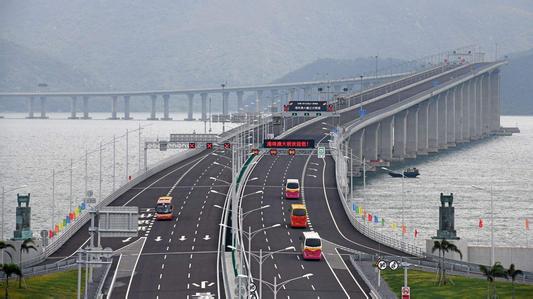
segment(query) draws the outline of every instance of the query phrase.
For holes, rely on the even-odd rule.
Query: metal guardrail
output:
[[[75,257],[70,259],[63,260],[55,263],[46,264],[30,267],[23,267],[22,272],[23,276],[26,277],[37,275],[45,274],[58,271],[63,270],[70,268],[74,268],[77,265]],[[3,272],[0,272],[0,280],[6,279]]]

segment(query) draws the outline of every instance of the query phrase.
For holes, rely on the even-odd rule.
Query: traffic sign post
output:
[[[410,288],[411,287],[406,286],[402,287],[401,291],[402,295],[402,299],[410,299]]]
[[[318,158],[321,159],[325,158],[326,153],[325,148],[326,147],[320,146],[318,148],[317,154],[318,152]]]

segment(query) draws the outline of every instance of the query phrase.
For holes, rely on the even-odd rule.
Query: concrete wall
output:
[[[524,271],[533,272],[533,247],[525,248],[527,247],[495,247],[495,260],[501,262],[506,269],[511,263],[515,264],[516,268]],[[468,252],[469,262],[480,264],[490,264],[491,246],[468,246]]]

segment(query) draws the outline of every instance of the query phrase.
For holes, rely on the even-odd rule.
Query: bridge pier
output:
[[[150,96],[151,102],[151,113],[149,118],[146,119],[148,120],[156,120],[160,119],[156,117],[156,107],[157,95],[152,95]]]
[[[69,119],[78,119],[77,114],[77,98],[76,96],[72,96],[71,99],[71,113],[70,117],[67,118]]]
[[[447,147],[456,147],[455,138],[456,140],[455,125],[456,120],[455,117],[455,102],[456,98],[455,98],[457,87],[452,88],[446,95],[447,123]]]
[[[489,74],[485,74],[482,79],[484,83],[483,88],[482,96],[483,118],[482,116],[483,123],[482,132],[483,136],[487,136],[489,135],[491,131],[490,122],[492,114],[491,113],[492,106],[491,99],[491,92],[490,94],[491,86],[491,82]]]
[[[447,91],[439,95],[437,102],[438,118],[438,149],[447,149],[447,109],[448,111],[447,104],[447,95],[450,91]]]
[[[47,119],[48,117],[46,115],[46,108],[47,98],[45,96],[41,96],[40,98],[41,104],[41,108],[40,119]]]
[[[258,114],[261,113],[262,107],[261,109],[263,94],[263,90],[257,90],[256,93],[256,111]]]
[[[407,112],[407,118],[406,122],[407,126],[406,133],[405,158],[416,158],[418,147],[418,106],[414,106],[409,108]]]
[[[428,154],[428,150],[429,146],[428,141],[428,137],[429,115],[428,111],[429,109],[429,101],[425,101],[420,103],[418,107],[417,131],[418,132],[417,141],[417,155],[424,155]]]
[[[393,138],[392,134],[393,130],[394,115],[381,121],[379,128],[380,132],[379,133],[379,141],[380,139],[379,147],[379,151],[378,158],[388,161],[392,160],[392,149],[393,147],[392,142]]]
[[[312,97],[311,93],[312,91],[311,87],[305,87],[303,88],[304,94],[304,100],[306,101],[310,101],[311,99],[311,95]]]
[[[163,118],[160,119],[162,120],[172,120],[169,115],[169,99],[170,95],[166,94],[164,95],[163,96],[163,105],[164,109]]]
[[[272,89],[271,92],[271,107],[270,112],[274,113],[277,112],[278,108],[277,110],[276,100],[279,95],[278,90],[276,89]]]
[[[33,97],[29,97],[28,102],[28,116],[25,118],[30,119],[31,119],[35,118],[34,113],[34,102],[35,98],[32,96]]]
[[[457,86],[456,90],[455,101],[455,142],[458,143],[462,143],[464,142],[463,137],[463,125],[464,121],[463,116],[463,90],[464,84],[460,84],[462,85]]]
[[[478,139],[483,137],[483,110],[484,112],[483,103],[483,91],[484,87],[483,76],[479,76],[478,78],[477,95],[476,99],[477,105],[477,110],[476,108],[477,116],[477,127],[476,125]]]
[[[89,97],[87,96],[83,96],[83,115],[82,119],[91,119],[91,117],[89,117],[89,107],[88,109]]]
[[[222,114],[225,120],[227,119],[229,115],[228,110],[229,112],[229,92],[226,91],[222,93]]]
[[[469,94],[469,114],[470,112],[469,119],[470,119],[469,123],[469,127],[470,139],[472,140],[476,140],[478,139],[476,133],[477,132],[476,127],[477,122],[476,101],[476,91],[477,79],[473,78],[470,83]]]
[[[188,99],[188,115],[186,119],[184,120],[188,121],[192,121],[196,120],[193,117],[193,105],[194,93],[189,93],[188,95],[187,93]],[[225,103],[226,100],[227,102],[227,99],[223,102],[223,106]],[[225,112],[224,115],[226,114]]]
[[[207,113],[207,93],[202,93],[200,94],[201,98],[201,119],[202,121],[206,121],[208,120]]]
[[[406,150],[406,130],[407,124],[406,126],[407,113],[406,111],[402,111],[397,113],[394,117],[394,137],[393,160],[402,160],[405,158]]]
[[[378,160],[379,138],[379,126],[380,128],[379,122],[370,125],[365,128],[364,141],[364,147],[363,145],[364,151],[363,155],[365,160]]]
[[[359,164],[361,165],[363,161],[363,147],[364,143],[365,129],[363,128],[350,136],[349,143],[351,149],[354,157],[354,161],[359,159]]]
[[[130,117],[130,97],[131,96],[128,95],[124,96],[124,115],[123,119],[125,120],[129,120],[133,118]]]
[[[463,113],[462,111],[463,117],[463,126],[462,130],[464,132],[462,133],[463,141],[466,142],[470,141],[470,136],[471,138],[470,131],[471,115],[470,111],[471,107],[470,102],[470,90],[471,80],[466,82],[463,85],[463,93],[462,97]]]
[[[117,116],[117,110],[118,96],[112,96],[111,105],[111,117],[108,119],[115,120],[120,119]]]
[[[243,98],[244,92],[242,91],[237,91],[237,111],[238,113],[242,113],[244,110],[243,102]]]
[[[491,90],[492,110],[492,114],[491,131],[499,130],[500,126],[500,90],[499,92],[500,86],[500,72],[501,71],[497,70],[493,72],[490,77],[491,79]]]
[[[429,99],[428,103],[428,129],[427,127],[428,133],[428,153],[438,152],[439,146],[439,137],[438,133],[439,129],[438,114],[438,104],[437,104],[439,96],[438,95]]]

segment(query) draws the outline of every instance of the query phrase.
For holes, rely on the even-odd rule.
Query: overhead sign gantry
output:
[[[286,117],[287,116],[303,116],[307,117],[326,116],[334,113],[334,109],[333,104],[330,104],[326,101],[289,101],[288,105],[284,105],[284,109],[282,115]]]

